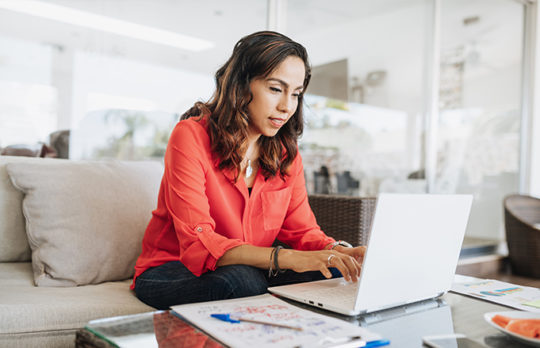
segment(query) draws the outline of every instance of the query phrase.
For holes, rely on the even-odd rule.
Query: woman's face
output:
[[[250,83],[250,88],[253,96],[252,100],[248,106],[249,120],[249,138],[255,139],[262,135],[270,137],[275,136],[279,130],[289,119],[296,111],[298,104],[298,97],[303,91],[303,84],[305,76],[305,69],[304,62],[299,57],[293,56],[289,56],[268,76],[264,78],[255,78]]]

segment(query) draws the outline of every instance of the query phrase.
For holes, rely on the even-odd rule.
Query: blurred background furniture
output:
[[[55,150],[57,158],[68,159],[69,157],[70,130],[60,130],[50,133],[49,138],[49,142],[51,147]]]
[[[512,273],[525,276],[540,278],[540,199],[525,195],[513,194],[505,197],[504,204],[505,227],[509,253],[509,257]]]
[[[41,143],[38,143],[29,145],[25,144],[19,144],[9,145],[0,150],[0,155],[5,156],[12,156],[35,157],[55,157],[55,153],[53,149],[45,144]]]
[[[367,244],[370,229],[375,209],[376,198],[370,197],[356,197],[320,194],[313,194],[308,197],[310,205],[316,217],[317,222],[323,231],[328,235],[337,240],[343,240],[355,245],[363,245]]]
[[[337,191],[339,194],[343,194],[352,196],[359,191],[360,185],[359,180],[353,178],[350,171],[344,171],[336,174],[337,184]]]
[[[47,157],[68,159],[69,157],[70,130],[59,130],[49,134],[49,144],[43,143],[42,142],[31,144],[12,144],[0,149],[0,155],[3,156],[43,157]]]
[[[328,168],[328,167],[324,166],[324,165],[320,167],[319,171],[315,171],[313,172],[314,178],[314,192],[318,194],[330,194],[331,190],[330,176]]]

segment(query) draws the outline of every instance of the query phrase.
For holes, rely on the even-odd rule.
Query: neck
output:
[[[258,157],[258,149],[257,140],[259,139],[260,135],[259,133],[258,135],[254,136],[248,136],[247,141],[247,146],[246,151],[244,155],[244,157],[252,160]]]
[[[258,158],[258,147],[256,142],[254,142],[249,144],[244,155],[244,159],[247,160],[252,160],[252,161]]]
[[[248,133],[246,141],[248,150],[254,146],[255,146],[258,139],[260,138],[261,134],[259,133],[255,133],[255,134],[250,131],[250,129],[248,129]]]

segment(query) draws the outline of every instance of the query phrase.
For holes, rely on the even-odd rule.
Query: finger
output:
[[[320,271],[327,279],[332,278],[332,274],[329,269],[325,266],[324,266],[319,269]]]
[[[334,267],[338,269],[341,273],[346,281],[350,281],[351,279],[350,271],[346,264],[344,262],[340,257],[336,257],[332,259],[332,267]]]
[[[359,260],[358,258],[354,257],[352,257],[352,258],[357,266],[357,268],[361,268],[362,263],[362,259]]]
[[[361,264],[356,258],[352,257],[351,256],[351,260],[354,264],[357,272],[357,277],[359,278],[361,270]]]
[[[356,278],[358,280],[360,276],[361,270],[361,263],[354,257],[350,256],[349,259],[352,264],[353,264],[355,272]]]
[[[353,282],[355,282],[358,280],[359,272],[358,264],[354,258],[350,256],[345,256],[342,260],[348,269]]]

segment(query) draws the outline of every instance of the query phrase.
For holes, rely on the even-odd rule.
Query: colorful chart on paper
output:
[[[540,300],[540,289],[531,287],[517,285],[496,280],[492,280],[480,279],[472,277],[467,277],[456,275],[456,277],[451,290],[458,293],[475,297],[510,307],[532,312],[540,312],[540,309],[537,304]]]

